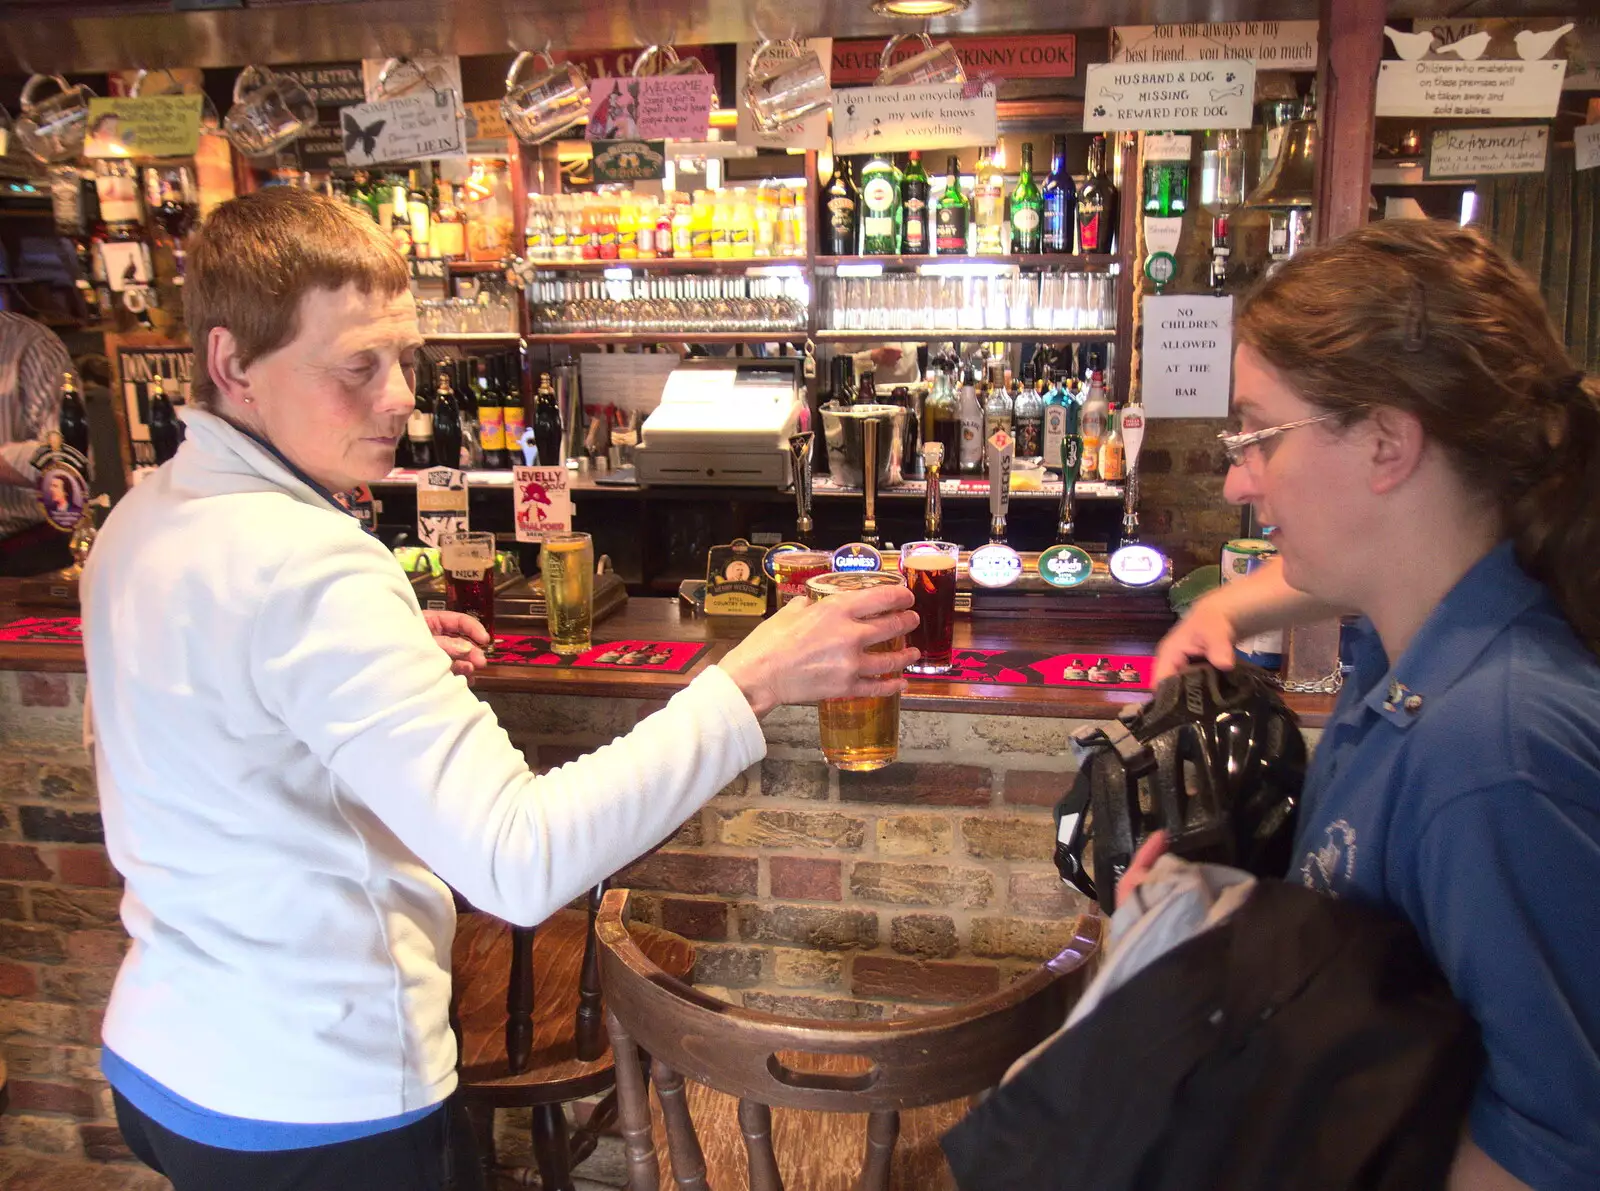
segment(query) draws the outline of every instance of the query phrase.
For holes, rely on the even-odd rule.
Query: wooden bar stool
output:
[[[615,1120],[614,1092],[598,1106],[588,1125],[569,1138],[564,1103],[614,1088],[613,1056],[604,1033],[595,928],[602,886],[591,894],[587,912],[565,909],[535,928],[514,927],[479,910],[460,915],[452,956],[452,1023],[458,1036],[460,1092],[472,1117],[490,1186],[494,1186],[493,1108],[526,1106],[532,1110],[531,1141],[544,1191],[572,1191],[571,1168],[592,1152],[599,1133]],[[689,979],[695,956],[691,943],[679,936],[650,926],[634,925],[630,936],[650,961],[680,979]]]
[[[601,977],[606,996],[606,1022],[617,1058],[617,1088],[632,1191],[783,1191],[786,1177],[796,1191],[929,1191],[952,1184],[936,1139],[966,1111],[966,1099],[995,1086],[1012,1062],[1058,1029],[1083,988],[1100,943],[1102,923],[1096,916],[1076,919],[1072,945],[999,993],[959,1007],[886,1022],[817,1022],[745,1010],[708,997],[654,964],[625,925],[627,891],[606,892],[598,920]],[[641,1051],[650,1055],[662,1122],[653,1128],[651,1098],[638,1059]],[[656,1134],[664,1133],[671,1178],[659,1169]],[[908,1145],[896,1148],[904,1126]]]

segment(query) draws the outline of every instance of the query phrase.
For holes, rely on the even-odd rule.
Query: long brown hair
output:
[[[1249,297],[1237,318],[1238,335],[1284,376],[1304,400],[1351,423],[1379,405],[1403,409],[1418,418],[1426,434],[1444,448],[1464,478],[1495,503],[1522,566],[1551,590],[1567,619],[1592,650],[1600,651],[1600,389],[1573,364],[1532,280],[1481,232],[1446,222],[1398,220],[1372,223],[1324,245],[1301,252],[1265,280]]]

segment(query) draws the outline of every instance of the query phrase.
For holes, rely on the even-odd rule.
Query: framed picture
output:
[[[117,416],[125,471],[131,484],[133,471],[139,467],[155,466],[155,458],[149,435],[149,402],[153,380],[159,376],[166,394],[175,406],[181,406],[188,401],[193,367],[193,352],[187,344],[156,333],[106,334],[106,353],[111,365],[114,400],[112,404]]]

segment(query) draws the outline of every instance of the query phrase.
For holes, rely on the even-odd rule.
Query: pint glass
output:
[[[952,668],[957,568],[960,549],[959,544],[937,541],[907,543],[901,550],[901,569],[906,583],[914,595],[914,607],[920,623],[908,636],[908,644],[919,650],[922,656],[906,668],[913,673],[934,675],[948,673]]]
[[[778,585],[778,604],[780,608],[794,600],[808,598],[807,583],[811,578],[831,572],[832,566],[831,555],[820,551],[804,551],[794,550],[780,553],[772,562]]]
[[[900,696],[896,694],[882,697],[849,697],[823,700],[817,705],[822,749],[826,760],[838,769],[850,771],[871,771],[887,766],[897,760]],[[814,601],[845,592],[865,590],[877,586],[900,583],[900,578],[889,572],[831,572],[810,579],[807,584],[809,596]],[[904,637],[897,638],[869,647],[869,652],[896,652],[904,648]]]
[[[569,532],[552,535],[544,541],[540,561],[547,612],[547,624],[552,651],[561,656],[575,656],[591,648],[594,559],[591,537],[588,533]]]
[[[442,536],[440,547],[440,559],[446,583],[446,608],[452,611],[467,613],[479,620],[492,639],[494,631],[495,546],[494,534],[486,532],[463,532]]]

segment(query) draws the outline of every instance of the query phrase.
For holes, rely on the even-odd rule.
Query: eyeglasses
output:
[[[1248,449],[1297,428],[1325,421],[1337,416],[1333,411],[1316,416],[1294,421],[1252,432],[1232,434],[1224,432],[1217,435],[1231,467],[1239,467],[1244,465]]]

